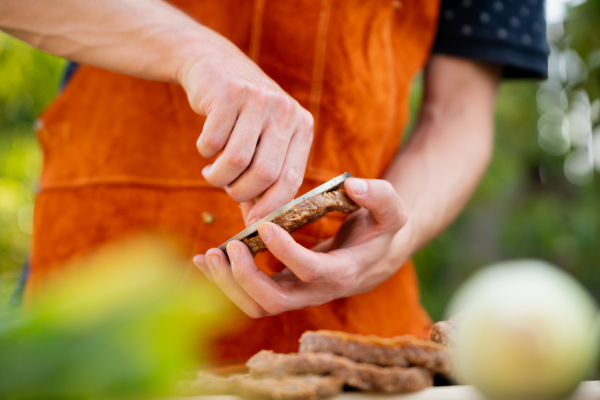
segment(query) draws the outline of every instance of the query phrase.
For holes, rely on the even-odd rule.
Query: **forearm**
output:
[[[92,65],[117,72],[148,79],[177,82],[179,71],[190,54],[198,55],[202,50],[210,51],[210,41],[225,41],[217,34],[202,26],[187,15],[161,0],[56,0],[50,3],[43,0],[0,0],[0,29],[45,51],[78,62]]]
[[[409,216],[407,224],[395,237],[396,257],[410,255],[436,236],[451,223],[468,201],[485,171],[491,157],[493,146],[493,113],[498,73],[496,68],[475,64],[465,60],[438,57],[432,60],[426,73],[425,95],[418,125],[404,150],[397,156],[384,176],[386,180],[390,181],[406,205]],[[437,70],[449,69],[460,78],[454,79]]]
[[[48,52],[82,63],[137,77],[182,84],[193,112],[207,117],[196,145],[201,156],[216,159],[200,171],[207,182],[216,187],[224,187],[230,197],[239,203],[248,202],[262,194],[260,201],[253,206],[248,216],[249,220],[261,218],[293,199],[302,182],[313,137],[313,117],[233,43],[218,33],[204,26],[162,0],[55,0],[50,3],[44,0],[0,0],[0,29]]]

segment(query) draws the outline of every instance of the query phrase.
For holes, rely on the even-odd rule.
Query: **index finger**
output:
[[[334,254],[324,253],[317,253],[310,250],[297,243],[290,234],[280,227],[273,223],[265,222],[259,226],[259,234],[265,244],[269,250],[274,256],[291,270],[300,280],[307,283],[320,282],[327,283],[335,287],[339,284],[345,283],[344,276],[344,269],[342,265],[348,264],[340,251]]]
[[[289,299],[286,293],[282,289],[280,285],[264,273],[258,269],[248,247],[239,241],[233,241],[228,244],[227,249],[231,262],[231,268],[232,274],[237,284],[257,303],[268,313],[272,315],[287,311],[289,303]]]
[[[266,315],[265,310],[250,297],[238,284],[233,276],[231,266],[227,257],[224,252],[219,249],[211,249],[207,252],[206,257],[195,257],[194,261],[199,268],[204,272],[210,274],[210,278],[223,292],[230,300],[249,316],[253,318],[259,318]]]
[[[202,174],[207,181],[212,185],[216,187],[223,187],[228,185],[241,175],[251,162],[255,152],[256,146],[263,129],[263,123],[257,116],[257,111],[249,110],[243,110],[237,119],[225,146],[223,153],[216,159],[212,165],[207,166],[203,169]]]
[[[311,114],[305,113],[299,128],[292,137],[288,147],[283,167],[280,175],[277,180],[264,194],[248,214],[248,226],[252,221],[256,221],[291,201],[297,193],[303,181],[309,154],[311,148],[313,132],[313,124]]]
[[[247,294],[270,315],[275,315],[287,311],[322,304],[331,299],[326,295],[330,292],[321,290],[322,286],[303,282],[289,274],[280,275],[281,280],[276,281],[258,269],[248,248],[241,243],[233,241],[228,246],[228,254],[238,254],[231,261],[232,269],[234,278]],[[238,247],[240,251],[234,250],[229,247]]]

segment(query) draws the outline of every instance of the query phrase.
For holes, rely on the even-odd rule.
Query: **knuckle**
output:
[[[296,190],[299,189],[303,181],[303,170],[299,167],[292,167],[285,173],[284,178],[284,183],[288,186]]]
[[[198,86],[199,85],[193,84],[186,87],[185,90],[187,99],[190,106],[194,112],[199,113],[203,110],[203,103],[207,101],[207,97],[201,96]]]
[[[223,84],[222,88],[222,92],[225,97],[229,99],[234,98],[238,96],[242,93],[246,91],[247,86],[242,82],[236,79],[227,79]]]
[[[395,192],[382,194],[381,203],[382,207],[381,212],[386,222],[385,226],[391,229],[401,229],[405,224],[408,217],[406,208],[400,198]]]
[[[265,164],[257,168],[257,178],[262,182],[270,184],[276,181],[278,177],[278,172],[277,167],[273,164]]]
[[[225,185],[222,181],[217,178],[213,176],[206,176],[205,179],[209,184],[215,187],[221,188],[221,187],[225,186]]]
[[[268,312],[258,307],[255,307],[251,310],[246,312],[247,315],[252,318],[255,319],[261,318],[268,315]]]
[[[246,185],[238,185],[237,182],[232,185],[228,186],[228,190],[227,192],[230,198],[238,203],[242,203],[253,199],[262,193],[261,191],[257,191],[252,188],[243,187]]]
[[[396,204],[398,199],[398,196],[390,182],[382,180],[382,188],[381,193],[382,203],[387,204]]]
[[[313,140],[314,134],[314,119],[311,113],[303,109],[301,119],[299,126],[299,134],[301,135],[303,144],[309,146],[311,145]]]
[[[282,92],[275,92],[272,96],[272,100],[277,109],[277,110],[281,111],[285,113],[290,113],[293,109],[293,105],[292,100],[286,93]]]
[[[313,267],[313,268],[308,269],[299,274],[299,278],[304,282],[309,283],[317,281],[321,276],[320,272],[316,269],[318,268]]]
[[[268,90],[264,87],[257,85],[253,85],[248,89],[251,96],[253,98],[258,101],[263,102],[267,100],[269,93],[268,95]]]
[[[408,220],[409,217],[407,209],[403,202],[399,199],[397,199],[397,205],[398,221],[397,226],[398,224],[398,228],[400,228],[406,224]]]
[[[193,111],[197,114],[204,114],[204,108],[201,101],[198,101],[194,98],[190,98],[192,97],[188,98],[189,103]]]
[[[274,315],[279,314],[286,311],[286,309],[285,305],[277,302],[273,303],[270,302],[270,303],[263,306],[266,312],[270,315]]]
[[[201,155],[207,158],[211,158],[222,149],[223,144],[218,135],[204,134],[201,135],[197,143],[198,149]]]
[[[249,158],[243,151],[239,150],[234,150],[227,156],[226,160],[226,164],[231,167],[237,170],[246,168],[249,163]]]
[[[390,196],[394,196],[397,194],[396,193],[392,185],[389,181],[381,179],[382,180],[378,180],[382,183],[384,193]]]
[[[390,204],[396,204],[397,200],[397,194],[392,190],[385,192],[384,195],[385,203]]]
[[[240,192],[237,187],[234,186],[229,188],[228,192],[227,192],[230,198],[234,201],[240,203],[248,200],[248,197],[251,198],[253,197],[245,196],[241,193]]]
[[[314,128],[314,118],[312,114],[308,111],[304,109],[302,113],[302,117],[301,117],[303,125],[306,129],[307,131],[312,132]]]

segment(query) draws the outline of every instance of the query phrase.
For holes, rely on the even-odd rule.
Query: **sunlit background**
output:
[[[550,50],[548,80],[543,82],[527,81],[509,81],[502,84],[496,107],[496,129],[495,152],[491,165],[478,190],[466,209],[450,229],[416,255],[416,260],[424,303],[434,320],[440,319],[450,296],[461,282],[482,266],[501,260],[536,257],[547,260],[561,267],[579,280],[600,300],[600,116],[600,1],[558,1],[548,0],[547,4],[548,38]],[[413,99],[416,106],[420,94],[416,91]]]
[[[534,257],[549,260],[572,274],[600,299],[600,97],[600,1],[551,1],[547,5],[549,45],[551,49],[549,78],[546,82],[524,81],[507,82],[502,85],[497,104],[496,123],[496,151],[490,168],[469,206],[448,231],[416,255],[424,304],[435,321],[441,317],[448,300],[458,285],[479,268],[494,261],[520,257]],[[41,167],[42,157],[33,132],[34,119],[56,94],[64,61],[35,50],[0,33],[0,302],[4,304],[10,300],[30,247],[36,180]],[[420,85],[417,81],[413,94],[413,111],[420,100]]]

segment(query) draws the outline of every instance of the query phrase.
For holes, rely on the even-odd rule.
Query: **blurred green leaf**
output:
[[[113,246],[71,266],[68,271],[45,292],[39,295],[25,312],[12,311],[4,313],[0,320],[0,398],[14,399],[67,398],[129,398],[152,397],[169,394],[185,369],[199,366],[202,360],[207,338],[216,327],[223,326],[230,317],[230,304],[216,287],[208,283],[191,288],[181,284],[182,273],[188,265],[159,241],[146,239]]]

